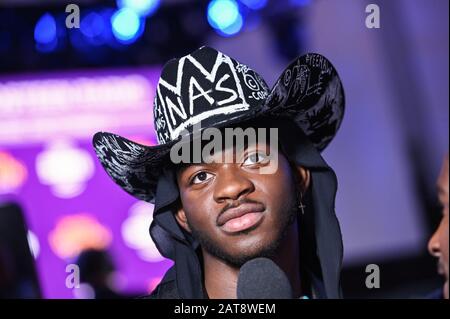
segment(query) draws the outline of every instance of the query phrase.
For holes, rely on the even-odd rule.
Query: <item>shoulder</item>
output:
[[[160,283],[152,292],[150,295],[147,295],[139,297],[139,299],[180,299],[180,297],[178,291],[175,281],[173,280],[174,281],[169,281]]]
[[[180,298],[176,282],[175,266],[171,266],[166,273],[161,281],[153,291],[150,295],[140,297],[140,299],[180,299]]]

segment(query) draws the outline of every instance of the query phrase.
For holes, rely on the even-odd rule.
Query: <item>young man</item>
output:
[[[443,276],[445,281],[442,290],[438,297],[442,298],[449,299],[449,159],[447,155],[443,162],[440,175],[439,175],[437,183],[439,201],[442,207],[442,218],[438,227],[428,242],[428,249],[431,255],[432,255],[438,259],[438,272]]]
[[[326,58],[317,54],[306,54],[296,59],[285,70],[271,91],[260,76],[248,67],[211,48],[203,47],[186,56],[169,61],[164,67],[157,88],[154,106],[154,119],[159,145],[147,147],[110,133],[97,133],[94,137],[94,146],[102,165],[115,182],[135,197],[155,204],[153,221],[150,227],[150,233],[160,253],[174,262],[150,298],[236,298],[237,280],[241,265],[258,257],[269,257],[284,271],[291,285],[294,299],[305,296],[312,298],[340,298],[340,272],[342,257],[342,241],[338,222],[334,210],[337,181],[333,170],[325,163],[320,154],[337,132],[342,120],[344,109],[344,93],[337,72]],[[228,128],[265,129],[269,134],[257,141],[247,141],[243,147],[234,143],[216,148],[198,161],[191,159],[206,149],[203,140],[196,149],[194,145],[209,128],[218,128],[220,141]],[[187,162],[175,163],[172,152],[185,138],[193,150]]]

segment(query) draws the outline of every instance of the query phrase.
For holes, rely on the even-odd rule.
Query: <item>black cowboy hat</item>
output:
[[[192,128],[201,121],[201,128],[213,127],[220,128],[263,117],[287,117],[294,121],[318,150],[322,151],[334,137],[341,123],[345,107],[345,99],[341,81],[331,62],[320,54],[309,53],[296,58],[282,73],[271,91],[261,76],[247,66],[214,49],[207,47],[201,48],[179,59],[173,59],[164,66],[157,88],[154,104],[154,123],[159,145],[145,146],[111,133],[99,132],[94,135],[93,142],[96,153],[104,168],[111,178],[127,192],[139,199],[154,203],[157,181],[162,168],[165,164],[171,147],[188,131],[193,135]]]

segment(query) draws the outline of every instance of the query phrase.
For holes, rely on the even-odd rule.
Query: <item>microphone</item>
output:
[[[256,258],[246,262],[240,269],[237,284],[237,299],[292,299],[293,297],[292,289],[289,281],[285,273],[271,260],[267,258]]]

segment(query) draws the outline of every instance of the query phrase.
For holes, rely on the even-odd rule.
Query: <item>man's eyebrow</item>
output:
[[[186,163],[178,164],[176,167],[176,172],[179,173],[180,173],[185,170],[191,167],[196,166],[203,166],[207,163],[204,163],[203,161],[199,163]]]
[[[184,171],[189,167],[189,164],[182,163],[182,164],[175,165],[175,171],[176,175],[178,175],[182,173]]]
[[[190,163],[180,163],[176,165],[175,166],[177,172],[183,170],[187,168],[192,164]]]

